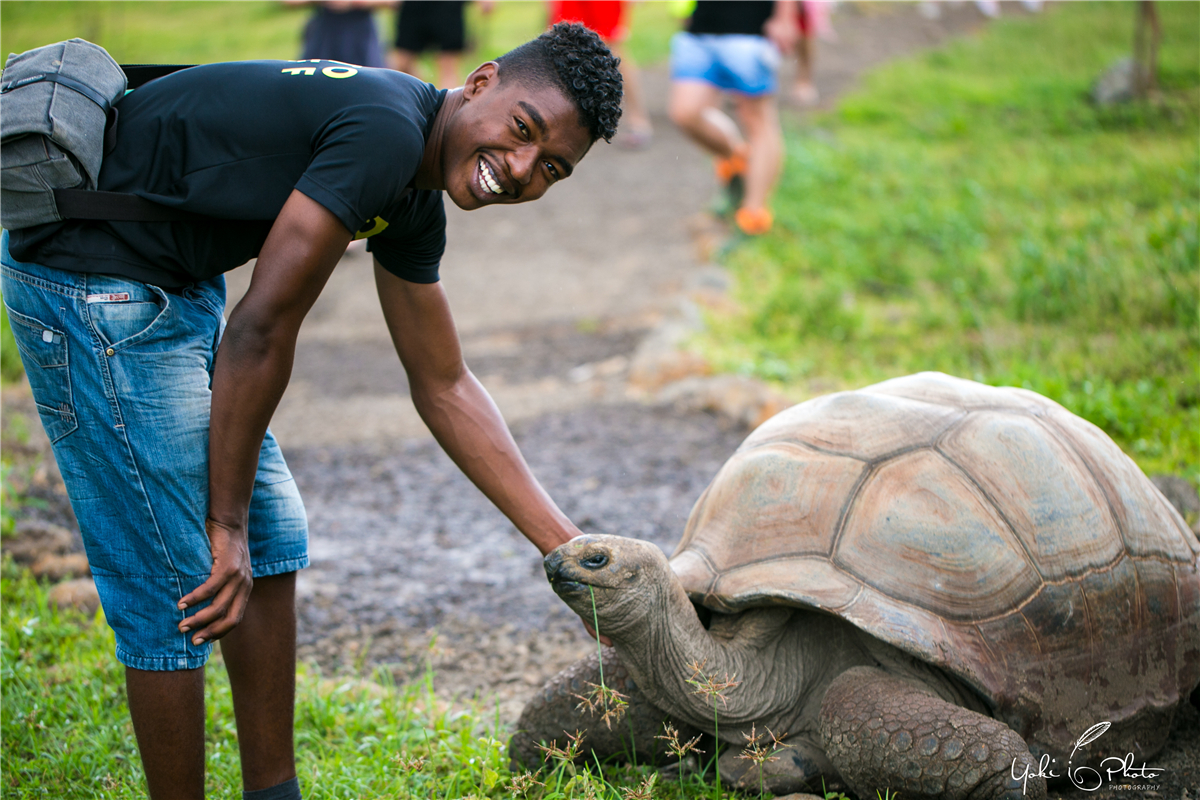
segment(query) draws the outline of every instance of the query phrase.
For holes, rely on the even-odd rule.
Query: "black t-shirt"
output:
[[[445,243],[445,215],[441,192],[409,189],[424,154],[425,142],[446,93],[396,71],[356,67],[332,61],[254,61],[204,65],[170,74],[133,91],[120,101],[116,148],[103,161],[99,189],[134,193],[163,204],[220,219],[214,221],[157,223],[67,221],[11,232],[10,249],[15,258],[71,271],[116,274],[167,287],[178,287],[228,271],[256,257],[278,212],[294,188],[327,208],[349,229],[371,237],[367,245],[385,269],[411,282],[435,283]]]
[[[688,25],[688,32],[695,34],[739,34],[764,35],[763,26],[773,13],[774,1],[767,0],[698,0]]]

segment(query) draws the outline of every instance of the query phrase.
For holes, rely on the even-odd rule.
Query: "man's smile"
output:
[[[498,182],[489,164],[481,157],[479,160],[479,167],[478,171],[480,186],[487,192],[499,195],[505,193],[503,189]]]

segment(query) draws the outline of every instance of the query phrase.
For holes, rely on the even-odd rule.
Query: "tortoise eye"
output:
[[[609,559],[606,553],[597,553],[583,558],[580,562],[583,567],[594,570],[602,568],[608,564]]]

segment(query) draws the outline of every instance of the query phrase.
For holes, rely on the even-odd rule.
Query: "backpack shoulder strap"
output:
[[[107,114],[110,109],[110,103],[108,99],[92,87],[72,77],[58,73],[47,72],[32,75],[22,79],[5,83],[0,86],[0,93],[6,93],[26,85],[43,81],[53,82],[71,89],[86,97],[96,104]]]
[[[196,65],[143,64],[122,64],[120,66],[128,81],[127,90],[133,90],[155,79]]]
[[[150,222],[179,221],[214,221],[215,218],[184,211],[160,204],[130,193],[75,189],[54,189],[55,204],[62,219],[72,219]]]

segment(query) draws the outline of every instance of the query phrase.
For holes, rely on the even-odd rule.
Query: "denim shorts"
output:
[[[670,71],[672,80],[690,80],[707,82],[722,90],[753,96],[774,94],[777,90],[777,75],[781,60],[780,53],[773,43],[763,36],[743,34],[694,34],[679,31],[671,39]]]
[[[5,232],[0,240],[3,299],[39,413],[75,512],[106,618],[116,633],[116,658],[130,668],[161,671],[202,667],[212,650],[210,641],[196,647],[177,627],[186,614],[176,607],[180,599],[210,577],[212,558],[205,527],[208,505],[208,434],[212,368],[223,325],[225,288],[223,276],[172,291],[121,277],[64,271],[13,260]],[[254,577],[286,573],[307,566],[307,518],[297,488],[273,436],[268,432],[262,446],[249,516],[249,546]]]

